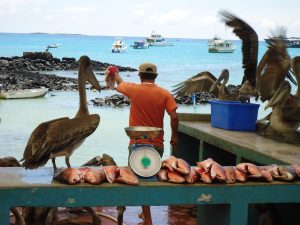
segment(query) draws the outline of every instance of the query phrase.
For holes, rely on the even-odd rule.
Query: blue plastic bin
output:
[[[211,123],[212,127],[221,128],[228,130],[243,131],[256,131],[256,123],[259,105],[260,104],[247,103],[243,103],[236,101],[230,101],[212,100],[208,102],[211,104]]]

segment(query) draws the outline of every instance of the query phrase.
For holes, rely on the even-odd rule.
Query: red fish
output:
[[[205,172],[205,169],[201,167],[197,167],[199,166],[195,167],[195,170],[198,174],[200,178],[200,180],[204,182],[205,183],[211,183],[212,181],[212,179],[209,172]]]
[[[180,158],[178,158],[177,161],[177,167],[175,168],[177,172],[181,172],[179,173],[184,174],[186,175],[190,174],[191,170],[190,165],[184,160]]]
[[[89,169],[88,167],[82,167],[77,169],[80,170],[81,174],[81,181],[82,183],[85,182],[85,173],[90,170]]]
[[[188,183],[195,183],[198,179],[199,181],[199,178],[198,173],[197,173],[195,168],[192,168],[189,174],[187,175],[185,175],[185,181]]]
[[[241,163],[237,165],[236,168],[245,173],[249,177],[255,178],[259,178],[263,176],[262,175],[260,169],[255,165],[251,163]]]
[[[173,156],[171,156],[167,159],[162,161],[162,167],[168,168],[170,171],[174,171],[175,168],[177,168],[177,158]]]
[[[180,174],[174,171],[170,171],[169,170],[168,175],[169,182],[176,183],[183,183],[185,182],[185,178]]]
[[[168,171],[170,170],[166,169],[161,169],[158,173],[157,175],[159,180],[162,181],[168,181]]]
[[[225,181],[226,179],[226,175],[224,170],[222,166],[219,164],[215,162],[213,162],[211,166],[210,174],[212,179],[216,179],[215,178],[220,181]]]
[[[297,175],[294,169],[290,166],[280,166],[278,167],[279,175],[278,179],[280,180],[289,181],[290,181],[295,179]]]
[[[299,178],[300,176],[300,165],[296,164],[293,164],[292,167],[298,176]]]
[[[106,84],[106,87],[112,90],[114,89],[115,83],[115,77],[118,72],[119,72],[117,67],[115,66],[110,66],[106,69],[105,74],[104,80]]]
[[[136,175],[132,172],[130,168],[126,167],[120,167],[119,170],[119,176],[115,179],[119,182],[132,185],[138,185],[139,183],[139,181]]]
[[[118,171],[118,170],[117,166],[105,166],[103,167],[106,177],[106,178],[109,183],[113,183],[115,182]]]
[[[235,172],[236,180],[239,182],[246,182],[247,180],[247,175],[243,172],[238,169],[235,168],[235,170],[234,168]]]
[[[205,172],[209,172],[212,165],[214,161],[212,160],[214,159],[208,158],[207,159],[201,162],[197,162],[197,166],[200,167],[204,168],[205,170]]]
[[[278,165],[274,164],[270,164],[272,165],[262,166],[258,167],[262,170],[267,170],[271,174],[273,178],[278,178],[279,176],[279,170]]]
[[[273,181],[273,177],[270,171],[270,170],[262,168],[260,168],[260,170],[262,174],[262,176],[266,181],[271,182]]]
[[[224,167],[224,171],[225,171],[226,178],[225,182],[229,184],[232,184],[236,182],[236,178],[234,168],[230,166],[226,167]]]
[[[89,170],[85,172],[84,177],[86,182],[92,184],[99,184],[103,181],[104,181],[106,177],[105,174],[104,169],[102,168],[97,169],[89,168]]]
[[[82,179],[81,177],[82,175],[80,170],[75,168],[66,168],[59,172],[60,173],[56,176],[55,176],[57,179],[68,184],[75,184],[80,183]]]

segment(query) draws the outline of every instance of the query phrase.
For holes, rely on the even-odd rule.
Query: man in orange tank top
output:
[[[124,82],[120,76],[116,73],[115,80],[118,84],[117,91],[129,97],[131,106],[130,107],[129,126],[146,126],[163,128],[163,122],[165,111],[167,112],[170,117],[171,121],[170,125],[172,130],[171,140],[170,143],[174,149],[178,141],[178,135],[177,131],[178,127],[178,119],[176,111],[177,107],[175,100],[171,93],[155,84],[155,80],[158,74],[156,65],[149,63],[144,63],[139,66],[139,75],[141,82],[140,84]],[[147,140],[138,140],[138,144],[153,145],[160,155],[163,156],[164,146],[164,135],[163,133],[158,138]],[[147,225],[151,225],[152,223],[151,215],[149,206],[143,206],[144,223]],[[130,140],[129,149],[129,155],[132,150],[132,145],[136,143],[136,139]]]

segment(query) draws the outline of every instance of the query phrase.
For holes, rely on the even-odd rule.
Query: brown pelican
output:
[[[270,100],[280,85],[285,79],[286,75],[295,85],[296,83],[290,76],[289,72],[291,65],[291,60],[287,52],[283,39],[285,31],[282,28],[279,32],[279,35],[274,35],[277,37],[271,39],[269,44],[268,49],[262,58],[257,68],[256,73],[256,87],[261,97],[262,101]]]
[[[0,158],[0,167],[19,167],[21,166],[17,159],[13,157],[3,157],[5,158]]]
[[[226,11],[221,11],[220,14],[222,17],[222,21],[228,26],[233,28],[233,32],[242,40],[243,66],[244,70],[244,74],[242,82],[242,86],[238,89],[241,94],[253,95],[251,96],[257,96],[257,93],[255,89],[255,81],[256,83],[255,77],[257,64],[258,48],[258,37],[254,29],[245,22],[239,18],[232,14]]]
[[[29,139],[23,155],[23,167],[31,169],[37,168],[46,164],[49,159],[52,159],[53,166],[56,171],[57,168],[55,162],[55,157],[61,156],[65,156],[65,162],[70,169],[69,159],[75,149],[76,149],[84,142],[85,138],[92,134],[96,129],[100,121],[100,116],[96,114],[89,115],[87,104],[85,85],[87,81],[93,85],[96,89],[100,91],[100,86],[90,66],[90,59],[86,56],[82,56],[79,61],[78,76],[78,85],[80,105],[75,118],[71,119],[65,117],[56,119],[42,123],[33,131]]]
[[[247,101],[248,102],[250,101],[249,97],[241,95],[240,94],[237,88],[235,91],[229,92],[228,91],[226,87],[226,85],[229,79],[229,72],[227,69],[223,69],[225,70],[222,70],[221,74],[211,87],[209,91],[211,92],[214,91],[218,84],[221,83],[221,85],[219,89],[219,93],[218,98],[221,100],[234,101],[238,100],[243,102]]]
[[[266,108],[273,107],[273,110],[271,115],[270,116],[270,123],[273,129],[277,131],[278,133],[284,135],[294,133],[297,129],[299,124],[299,120],[298,122],[287,120],[284,119],[284,115],[283,110],[286,104],[288,104],[290,95],[291,87],[288,81],[284,81],[279,87],[278,89],[270,100],[266,106]]]
[[[204,92],[208,92],[210,88],[217,79],[214,75],[207,71],[203,71],[205,72],[201,72],[194,76],[174,86],[175,88],[172,92],[179,97],[187,95],[191,95],[195,93]],[[219,96],[219,90],[220,86],[218,85],[212,92],[215,96]]]
[[[25,225],[25,221],[24,218],[15,207],[13,207],[10,209],[13,214],[15,218],[15,222],[14,225]]]
[[[100,225],[101,223],[100,217],[97,214],[92,208],[88,207],[84,207],[84,208],[92,217],[92,223],[88,222],[77,221],[79,220],[77,219],[66,219],[52,223],[53,217],[54,212],[55,214],[56,208],[53,208],[50,210],[45,222],[45,225]]]

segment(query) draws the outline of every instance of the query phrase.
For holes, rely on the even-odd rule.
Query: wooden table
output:
[[[21,168],[0,168],[0,224],[5,225],[9,224],[9,209],[13,206],[57,206],[66,207],[89,206],[123,206],[154,205],[159,206],[163,205],[184,204],[190,204],[203,205],[203,209],[200,213],[204,213],[207,208],[214,205],[228,205],[227,209],[218,212],[219,223],[212,223],[212,219],[202,218],[201,225],[209,224],[236,225],[242,225],[247,224],[248,210],[248,205],[252,203],[277,202],[300,202],[300,182],[285,183],[281,182],[266,183],[258,182],[248,182],[244,184],[236,184],[232,185],[222,184],[213,184],[207,185],[202,183],[192,184],[172,184],[164,182],[152,181],[141,181],[139,186],[133,186],[118,184],[110,184],[106,183],[99,185],[90,185],[86,184],[74,185],[65,185],[52,181],[52,168],[46,168],[30,171],[26,171]]]

